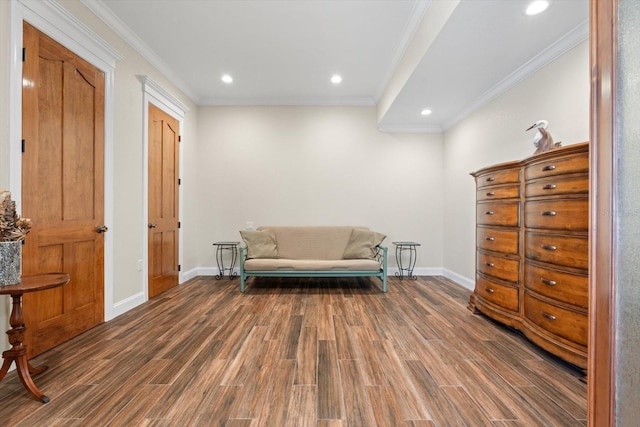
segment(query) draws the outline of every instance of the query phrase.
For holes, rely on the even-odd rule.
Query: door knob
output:
[[[96,227],[96,231],[99,233],[104,233],[108,231],[108,227],[104,225],[103,225]]]
[[[157,226],[157,224],[153,223],[149,223],[148,226],[149,229],[156,228]]]

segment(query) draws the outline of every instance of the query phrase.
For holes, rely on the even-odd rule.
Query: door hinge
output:
[[[26,60],[26,48],[23,47],[22,50],[22,62],[25,62]]]
[[[181,179],[178,179],[178,185],[181,185]]]
[[[181,271],[181,265],[178,265],[178,271]]]
[[[181,142],[181,135],[179,135],[178,138],[178,142]]]
[[[178,222],[178,228],[181,228],[181,222]]]
[[[26,144],[24,139],[22,139],[21,142],[21,152],[24,153],[25,153],[25,144]]]

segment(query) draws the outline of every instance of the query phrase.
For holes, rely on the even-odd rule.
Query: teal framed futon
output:
[[[386,236],[363,227],[333,226],[272,226],[259,228],[255,231],[240,231],[245,244],[239,248],[240,286],[241,292],[245,292],[247,279],[251,277],[378,277],[382,283],[382,291],[387,293],[387,248],[380,244]]]

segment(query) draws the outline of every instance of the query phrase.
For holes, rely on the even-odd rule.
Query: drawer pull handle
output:
[[[556,184],[547,184],[543,186],[542,189],[546,190],[550,190],[558,188]]]
[[[495,291],[495,290],[491,288],[485,287],[485,290],[489,293],[493,294]]]
[[[545,285],[552,286],[556,286],[556,281],[547,279],[545,278],[541,278],[541,282],[545,284]]]
[[[488,193],[487,191],[486,196],[489,196],[490,197],[495,195],[495,192],[491,191],[489,192]]]
[[[551,171],[556,169],[556,166],[554,165],[547,165],[542,168],[542,171]]]
[[[491,241],[491,242],[495,241],[495,238],[490,236],[489,236],[485,237],[486,242],[487,241]]]
[[[495,181],[495,177],[487,177],[486,180],[487,182],[491,182]]]
[[[496,213],[493,211],[486,211],[485,214],[488,215],[493,215]]]
[[[556,216],[556,211],[545,211],[541,212],[541,215],[544,216]]]
[[[541,312],[542,316],[548,319],[553,321],[556,320],[556,316],[545,312]]]
[[[545,244],[541,245],[542,249],[549,250],[549,251],[553,251],[557,250],[557,247],[553,245],[548,245]]]
[[[488,262],[486,262],[485,265],[489,267],[493,267],[495,266],[494,263]]]

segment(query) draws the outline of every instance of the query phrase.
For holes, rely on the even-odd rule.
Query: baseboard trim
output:
[[[111,320],[128,311],[142,304],[146,301],[144,292],[140,292],[118,302],[114,303],[111,311],[113,316],[109,319],[105,319],[105,321]]]
[[[450,280],[454,281],[459,284],[470,290],[474,290],[475,286],[475,281],[447,269],[443,269],[443,276]]]

